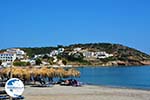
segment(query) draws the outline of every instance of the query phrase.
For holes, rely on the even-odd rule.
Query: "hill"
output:
[[[68,64],[77,65],[77,66],[80,65],[80,66],[85,65],[92,65],[109,66],[124,65],[128,66],[129,65],[141,65],[150,64],[150,56],[147,54],[133,48],[132,48],[118,44],[104,43],[90,43],[86,44],[75,44],[67,46],[64,46],[60,45],[57,47],[50,47],[32,48],[20,48],[23,49],[30,57],[36,54],[49,54],[51,51],[56,50],[59,48],[64,48],[65,50],[64,52],[56,56],[59,57],[61,59],[66,60]],[[108,54],[112,54],[113,56],[103,58],[98,56],[94,57],[87,57],[83,56],[87,53],[92,54],[97,54],[101,52],[105,52]],[[76,48],[81,48],[81,50],[79,51],[74,52],[75,47]]]

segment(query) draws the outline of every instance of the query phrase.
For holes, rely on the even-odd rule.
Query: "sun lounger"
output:
[[[25,98],[22,96],[18,96],[20,97],[13,98],[13,100],[21,100]]]
[[[0,91],[0,96],[2,94],[6,94],[5,90],[1,90],[3,91]]]
[[[0,100],[8,100],[10,98],[7,94],[5,90],[1,90],[3,91],[0,91]],[[21,96],[11,99],[14,100],[20,100],[24,99],[24,97],[20,95]]]
[[[8,96],[4,95],[5,96],[0,96],[0,100],[8,100],[10,98]]]

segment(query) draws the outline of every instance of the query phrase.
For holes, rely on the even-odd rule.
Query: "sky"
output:
[[[104,42],[121,44],[127,46],[137,49],[150,54],[150,1],[148,0],[0,0],[0,49],[15,47],[36,47],[64,45],[68,45],[76,43],[95,43]]]

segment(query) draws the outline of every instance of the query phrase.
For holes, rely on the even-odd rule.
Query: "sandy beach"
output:
[[[56,85],[52,87],[43,87],[45,88],[37,87],[32,87],[26,86],[25,90],[23,94],[23,95],[25,98],[25,100],[117,100],[150,100],[150,91],[143,90],[129,89],[125,89],[115,88],[105,87],[95,86],[87,85],[80,87],[62,86]]]

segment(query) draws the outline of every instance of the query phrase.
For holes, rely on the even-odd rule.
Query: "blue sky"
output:
[[[150,10],[150,0],[0,0],[0,33],[1,37],[0,42],[0,49],[4,48],[17,47],[32,47],[51,46],[55,46],[59,44],[62,45],[67,45],[75,43],[89,43],[102,42],[117,43],[132,47],[145,52],[150,53]]]

